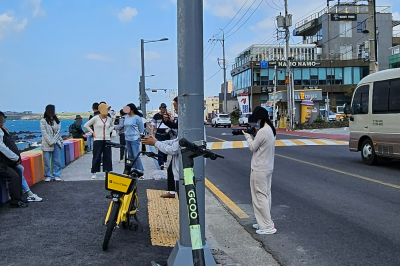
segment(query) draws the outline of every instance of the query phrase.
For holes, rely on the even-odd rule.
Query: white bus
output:
[[[350,151],[356,152],[361,151],[361,156],[364,163],[369,164],[376,164],[379,157],[400,159],[400,68],[381,71],[370,75],[361,80],[354,92],[351,107],[351,113],[349,125],[350,132],[349,147]]]

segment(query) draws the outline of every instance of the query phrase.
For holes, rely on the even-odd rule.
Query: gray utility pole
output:
[[[185,138],[190,141],[195,141],[204,140],[204,127],[203,123],[204,95],[203,30],[203,0],[177,0],[177,15],[178,49],[177,53],[178,57],[178,82],[179,122],[178,139]],[[193,265],[192,246],[192,241],[196,241],[196,239],[191,240],[189,229],[189,219],[187,205],[185,200],[179,200],[180,237],[175,246],[168,259],[168,266],[186,266]],[[204,170],[204,158],[199,157],[195,159],[194,170],[196,181],[197,202],[201,228],[201,240],[203,247],[206,266],[217,266],[205,239],[205,193]],[[179,168],[180,169],[179,178],[179,199],[185,199],[185,189],[182,182],[183,176],[183,166],[181,160]]]
[[[369,15],[368,19],[369,37],[369,47],[370,69],[370,73],[373,73],[378,71],[379,70],[378,61],[378,55],[376,30],[376,1],[374,0],[369,0],[368,7],[368,11]]]
[[[222,39],[211,39],[208,41],[220,41],[222,45],[223,51],[223,68],[224,88],[224,97],[223,112],[226,113],[227,113],[227,91],[226,74],[226,66],[225,49],[225,42],[224,31],[223,29],[219,29],[222,31],[223,35]]]
[[[290,49],[289,45],[290,35],[289,27],[292,26],[292,15],[288,13],[288,5],[287,0],[285,0],[285,18],[284,27],[286,31],[285,33],[286,45],[286,79],[285,83],[287,84],[287,106],[288,114],[290,118],[290,128],[293,129],[293,123],[294,118],[293,113],[294,99],[292,99],[291,85],[290,78]]]

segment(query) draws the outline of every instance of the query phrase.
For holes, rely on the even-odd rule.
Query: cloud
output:
[[[18,31],[24,30],[26,26],[28,21],[26,17],[24,20],[19,23],[20,24],[15,25],[15,29]]]
[[[24,30],[28,22],[26,18],[19,22],[14,16],[14,15],[11,11],[1,14],[0,15],[0,39],[4,38],[7,34],[12,32],[15,31],[19,31]]]
[[[31,1],[34,6],[34,10],[32,11],[33,15],[33,17],[41,16],[42,17],[46,15],[46,12],[45,11],[41,9],[40,4],[41,4],[41,0],[31,0]]]
[[[98,54],[90,53],[91,54],[86,54],[85,57],[87,59],[93,60],[106,61],[112,61],[113,59],[113,58],[106,56]]]
[[[208,10],[210,12],[214,15],[218,17],[221,17],[232,18],[243,5],[244,5],[243,10],[242,8],[241,13],[244,13],[244,9],[245,10],[250,7],[253,2],[254,1],[238,0],[215,0],[211,1],[205,1],[204,4],[204,9]],[[252,8],[256,8],[256,5],[253,5]]]
[[[147,60],[156,59],[161,57],[160,54],[156,53],[158,52],[152,51],[145,51],[145,59]]]
[[[126,7],[125,8],[124,7],[120,13],[118,13],[118,17],[120,21],[125,21],[123,22],[131,21],[133,17],[137,15],[138,14],[138,10],[137,12],[136,8]]]
[[[400,16],[399,12],[395,12],[391,15],[393,16],[393,20],[400,20]]]

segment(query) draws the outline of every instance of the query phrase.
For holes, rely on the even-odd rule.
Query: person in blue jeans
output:
[[[144,126],[141,117],[141,115],[134,103],[130,103],[122,109],[126,114],[123,119],[125,136],[126,147],[128,154],[128,158],[134,159],[140,151],[141,141],[140,143],[141,135],[144,131]],[[132,168],[143,172],[144,170],[140,156],[135,163]]]
[[[44,167],[45,172],[44,174],[45,178],[45,182],[56,181],[61,181],[60,175],[62,170],[61,161],[61,157],[60,153],[63,146],[63,141],[60,134],[61,124],[55,113],[55,105],[47,105],[43,118],[40,121],[40,125],[42,136],[42,143],[41,148],[43,152]],[[51,173],[51,160],[50,162],[51,155],[53,160],[53,173]]]
[[[36,194],[35,194],[31,191],[24,176],[24,167],[20,164],[16,166],[21,171],[22,175],[22,194],[25,195],[26,193],[27,201],[30,202],[39,202],[43,199]]]

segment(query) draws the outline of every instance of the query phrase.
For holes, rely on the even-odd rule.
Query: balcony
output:
[[[313,14],[297,22],[294,27],[293,35],[298,36],[310,36],[316,34],[322,27],[322,21],[321,17],[327,14],[341,14],[345,13],[354,14],[368,14],[368,5],[341,5],[335,6],[326,7],[320,11]],[[376,6],[376,13],[389,14],[393,12],[391,6]],[[396,22],[395,20],[393,26]]]

